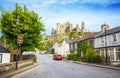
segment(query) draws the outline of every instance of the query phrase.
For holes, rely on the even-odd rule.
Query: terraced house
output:
[[[104,26],[101,26],[102,31],[103,29],[103,33],[99,35],[96,35],[94,38],[94,49],[98,52],[100,52],[100,55],[104,58],[106,58],[107,55],[107,61],[111,62],[110,63],[115,65],[116,64],[120,64],[120,26],[118,27],[114,27],[116,28],[109,29],[109,26],[107,25],[103,25]]]

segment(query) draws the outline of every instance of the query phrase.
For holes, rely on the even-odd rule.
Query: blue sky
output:
[[[56,23],[60,23],[63,24],[67,22],[68,21],[73,24],[73,27],[75,27],[77,23],[78,24],[81,26],[81,22],[84,21],[86,27],[85,27],[87,31],[100,31],[101,27],[101,24],[107,23],[110,27],[111,28],[118,26],[120,26],[120,0],[0,0],[0,8],[1,8],[6,11],[9,10],[13,10],[16,2],[21,6],[22,6],[26,5],[29,10],[32,10],[38,13],[40,17],[41,16],[42,16],[42,20],[45,25],[46,31],[46,33],[50,36],[52,27],[56,29]]]

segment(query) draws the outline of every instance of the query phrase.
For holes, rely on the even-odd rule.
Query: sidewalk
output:
[[[37,66],[39,66],[39,63],[35,63],[32,65],[21,68],[17,70],[13,70],[8,72],[3,72],[5,73],[0,74],[0,78],[9,78],[11,76],[22,72],[28,70]]]
[[[65,60],[65,61],[74,63],[79,64],[87,65],[91,66],[104,68],[116,70],[120,71],[120,67],[115,67],[108,65],[104,65],[94,64],[82,62],[74,61],[69,60]]]

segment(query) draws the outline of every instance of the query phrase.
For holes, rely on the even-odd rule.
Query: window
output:
[[[118,48],[116,48],[116,60],[120,60],[120,47]]]
[[[0,63],[2,63],[2,54],[0,54]]]
[[[73,44],[71,44],[71,48],[73,51]]]
[[[75,43],[75,49],[77,49],[77,43]]]
[[[117,34],[113,34],[113,42],[115,42],[117,40],[116,35]]]
[[[120,39],[120,33],[118,33],[118,39]]]
[[[110,48],[110,60],[114,60],[114,49],[112,48]]]
[[[105,54],[104,49],[101,49],[100,52],[103,59],[105,57],[104,52]]]
[[[101,37],[101,42],[104,43],[103,37]]]

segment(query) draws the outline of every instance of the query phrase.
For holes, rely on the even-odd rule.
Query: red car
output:
[[[56,60],[62,60],[63,59],[61,55],[54,55],[53,59]]]

